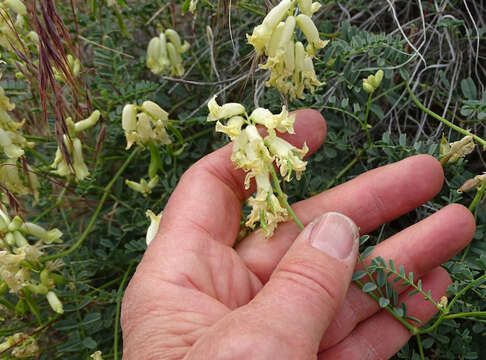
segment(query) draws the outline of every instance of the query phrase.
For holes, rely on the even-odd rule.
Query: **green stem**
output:
[[[357,121],[362,128],[363,126],[363,124],[360,118],[357,116],[343,109],[331,106],[323,106],[320,108],[325,109],[327,109],[336,111],[341,112]]]
[[[434,118],[438,120],[447,126],[456,131],[466,136],[472,136],[476,142],[480,144],[484,147],[486,147],[486,141],[479,137],[473,134],[469,131],[462,128],[456,125],[445,119],[441,116],[437,114],[430,110],[421,103],[416,97],[412,91],[408,83],[407,82],[406,87],[412,99],[419,108]]]
[[[469,210],[474,213],[474,211],[477,205],[481,199],[486,189],[486,181],[484,181],[481,185],[479,189],[477,191],[473,200],[469,206]]]
[[[114,343],[113,356],[114,360],[118,360],[118,339],[119,327],[120,317],[121,305],[122,293],[129,274],[135,262],[131,261],[127,270],[126,270],[122,280],[119,287],[117,297],[117,304],[115,321],[114,332]]]
[[[15,305],[10,302],[4,298],[0,296],[0,304],[13,311],[15,311]]]
[[[416,335],[418,332],[418,328],[408,323],[404,318],[399,315],[389,306],[383,308],[389,313],[398,321],[405,327],[411,332],[409,333]],[[379,303],[379,300],[377,296],[371,292],[366,293],[377,303]],[[354,280],[355,285],[356,283],[362,290],[364,285],[358,280]]]
[[[477,189],[475,196],[472,201],[468,208],[473,214],[476,219],[477,214],[475,210],[475,209],[477,205],[481,200],[483,196],[486,189],[486,181],[484,181],[481,185],[479,189]],[[469,251],[471,244],[469,243],[466,248],[465,248],[461,257],[461,262],[464,261]]]
[[[62,202],[62,200],[65,194],[69,184],[66,184],[61,191],[58,196],[55,203],[45,210],[40,214],[33,220],[33,223],[36,223],[42,218],[46,215],[50,213],[53,209],[59,206]]]
[[[371,137],[369,133],[368,124],[369,113],[373,95],[373,93],[372,91],[369,95],[367,105],[365,116],[362,127],[366,134],[368,142],[368,145],[371,146],[372,142]]]
[[[356,155],[351,162],[348,163],[328,184],[326,187],[326,189],[328,189],[334,185],[336,181],[337,181],[353,166],[359,159],[359,158],[364,151],[364,149],[361,149]]]
[[[85,230],[80,237],[68,250],[51,255],[43,257],[39,260],[42,262],[53,260],[70,254],[80,247],[83,242],[87,236],[90,232],[94,224],[97,219],[111,188],[135,156],[140,150],[140,147],[136,147],[125,161],[111,180],[104,188],[104,193],[98,204],[98,205],[87,226]]]
[[[421,360],[424,360],[425,358],[424,352],[423,350],[423,346],[421,340],[420,334],[417,334],[416,337],[417,341],[417,345],[419,350]]]
[[[454,296],[454,297],[448,304],[441,314],[431,326],[425,329],[420,330],[419,333],[422,334],[428,333],[430,332],[440,325],[441,322],[445,319],[450,318],[450,316],[456,316],[457,314],[448,315],[452,307],[457,300],[466,292],[480,282],[486,278],[486,274],[484,274],[476,279],[472,281]],[[470,313],[463,313],[462,316],[465,314],[472,314]],[[479,314],[482,312],[478,312]],[[474,314],[476,313],[471,313]]]
[[[274,168],[272,166],[271,168],[271,173],[274,185],[275,191],[277,192],[278,198],[282,201],[292,218],[301,230],[303,230],[304,226],[298,218],[290,206],[285,195],[282,190],[280,186],[279,180],[276,173]]]

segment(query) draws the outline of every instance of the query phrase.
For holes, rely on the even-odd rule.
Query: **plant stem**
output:
[[[400,316],[389,306],[383,308],[389,313],[396,319],[405,327],[411,332],[409,333],[416,335],[418,332],[418,328],[414,326],[407,322],[404,318]],[[365,294],[367,294],[378,304],[379,304],[379,300],[377,296],[371,292],[369,292]],[[356,283],[362,290],[364,285],[358,280],[354,280],[355,285]]]
[[[366,134],[368,142],[369,148],[372,144],[372,142],[371,137],[369,133],[368,124],[368,120],[371,103],[373,95],[373,93],[372,91],[369,95],[367,105],[365,116],[362,126],[362,127]]]
[[[417,343],[417,347],[418,345],[421,360],[424,360],[425,358],[425,356],[423,350],[423,346],[421,340],[420,334],[418,334],[416,335]]]
[[[10,302],[4,298],[0,296],[0,304],[13,311],[15,311],[15,305]]]
[[[479,189],[477,191],[473,200],[469,206],[470,207],[468,207],[471,212],[475,213],[475,211],[474,211],[477,205],[481,199],[486,189],[486,181],[484,181],[481,185]]]
[[[70,184],[66,184],[61,191],[58,196],[55,203],[45,210],[40,214],[33,220],[33,223],[36,223],[42,218],[49,213],[55,208],[59,206],[62,202],[62,200],[66,192],[67,188],[69,185]]]
[[[356,155],[351,162],[348,163],[328,184],[326,187],[326,189],[328,189],[334,185],[336,181],[340,179],[359,159],[359,158],[364,151],[364,149],[361,149]]]
[[[104,188],[104,193],[98,204],[98,205],[87,226],[85,230],[80,237],[68,250],[51,255],[40,258],[40,261],[43,262],[56,259],[70,254],[76,250],[83,242],[92,229],[94,224],[97,219],[111,188],[135,156],[140,150],[140,147],[136,147],[125,161],[111,180]]]
[[[327,109],[341,112],[357,121],[360,125],[362,128],[363,126],[363,124],[360,118],[359,117],[343,109],[331,106],[322,106],[319,108],[326,109]]]
[[[274,168],[272,166],[271,168],[271,172],[272,178],[274,185],[275,190],[277,193],[279,200],[282,201],[292,218],[301,230],[303,230],[304,226],[298,218],[292,209],[287,200],[286,196],[283,192],[280,186],[279,180],[276,173]]]
[[[114,331],[113,360],[118,360],[118,339],[119,327],[120,317],[122,293],[129,274],[135,262],[132,260],[129,265],[123,277],[118,290],[117,299],[117,304],[115,322]]]
[[[468,316],[476,315],[483,316],[482,314],[486,314],[486,312],[463,313],[453,314],[448,315],[451,309],[454,304],[463,294],[483,280],[486,279],[486,274],[483,275],[476,279],[472,281],[454,296],[454,297],[448,304],[446,308],[436,320],[432,325],[425,329],[420,330],[418,334],[423,334],[428,333],[435,329],[445,319],[453,317]]]
[[[486,147],[486,141],[479,137],[471,133],[471,132],[460,127],[443,118],[443,117],[437,114],[426,107],[418,100],[412,91],[408,83],[407,82],[406,87],[412,99],[420,109],[449,127],[466,136],[472,136],[476,142],[480,144],[484,147]]]

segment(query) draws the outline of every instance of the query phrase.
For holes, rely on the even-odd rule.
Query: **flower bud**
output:
[[[312,0],[296,0],[298,1],[299,9],[302,13],[310,17],[312,14]]]
[[[99,110],[95,110],[89,117],[74,124],[75,128],[74,127],[75,133],[77,133],[83,131],[95,125],[99,119],[101,115],[100,111]]]
[[[157,104],[155,102],[149,101],[144,101],[141,107],[142,111],[144,111],[155,119],[157,120],[159,119],[163,121],[168,121],[168,113],[164,110]]]
[[[46,296],[47,300],[48,300],[49,304],[53,310],[57,313],[62,314],[64,313],[63,306],[61,302],[57,296],[53,291],[49,291]]]
[[[84,161],[82,150],[82,146],[81,142],[78,138],[74,138],[76,139],[73,139],[73,153],[72,151],[73,159],[73,167],[75,172],[75,176],[77,180],[81,180],[85,178],[89,175],[89,171]]]
[[[282,0],[278,5],[271,9],[264,19],[262,23],[262,24],[270,30],[273,31],[275,28],[285,16],[290,7],[292,2],[289,0]]]
[[[214,121],[233,117],[245,113],[245,109],[244,106],[238,103],[229,103],[219,106],[216,101],[216,96],[214,96],[208,103],[209,114],[206,121]]]
[[[147,210],[146,212],[146,216],[150,218],[151,222],[147,230],[146,237],[146,241],[147,247],[156,235],[158,231],[160,220],[161,220],[162,212],[161,212],[157,215],[154,214],[151,210]]]
[[[136,117],[137,111],[137,106],[133,104],[128,104],[124,106],[122,114],[122,127],[125,132],[128,132],[135,131],[137,126],[137,121]],[[129,147],[131,146],[127,146],[127,150]]]
[[[183,45],[182,43],[181,45],[181,40],[179,35],[175,30],[171,29],[167,29],[165,32],[165,35],[169,41],[173,44],[176,50],[179,54],[181,54],[187,51],[190,45],[186,40]]]
[[[12,232],[17,230],[22,226],[23,222],[23,221],[19,216],[15,216],[12,220],[8,226],[8,230]]]
[[[308,16],[303,14],[299,14],[296,20],[297,24],[305,35],[309,44],[306,49],[310,55],[314,55],[318,49],[322,48],[328,43],[320,39],[318,30],[311,18]]]

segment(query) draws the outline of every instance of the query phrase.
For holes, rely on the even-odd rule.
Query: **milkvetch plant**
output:
[[[165,32],[160,33],[160,35],[151,39],[147,48],[147,58],[146,62],[147,66],[154,74],[165,73],[169,73],[174,76],[182,76],[184,73],[184,69],[181,55],[187,51],[191,45],[186,41],[182,42],[178,33],[173,29],[166,29]]]
[[[90,174],[84,160],[81,140],[77,135],[83,131],[94,126],[100,118],[100,112],[96,109],[89,117],[76,123],[73,122],[71,118],[67,118],[66,121],[68,127],[69,135],[63,135],[64,142],[72,159],[67,159],[62,153],[59,147],[56,151],[55,158],[51,166],[53,167],[58,175],[68,177],[78,181],[82,180]]]
[[[298,180],[308,164],[302,159],[308,151],[306,144],[300,150],[277,136],[277,132],[294,134],[293,124],[296,116],[289,113],[284,105],[280,114],[275,114],[264,108],[256,108],[248,115],[244,106],[238,103],[229,103],[218,106],[215,95],[208,103],[209,114],[207,120],[211,122],[216,121],[216,131],[224,133],[233,141],[233,150],[231,158],[236,167],[246,171],[245,188],[249,189],[251,179],[255,179],[257,189],[256,194],[248,199],[247,203],[251,207],[251,211],[247,218],[246,225],[253,230],[258,222],[266,237],[271,237],[278,223],[289,219],[289,215],[295,216],[289,206],[286,195],[281,191],[278,177],[272,165],[275,161],[283,180],[289,182],[294,171]],[[256,125],[263,125],[268,135],[261,135]],[[226,124],[221,123],[226,120]]]
[[[316,26],[310,17],[321,7],[320,3],[309,0],[299,0],[295,9],[295,0],[283,0],[268,13],[261,24],[254,28],[252,35],[247,35],[248,41],[255,49],[257,56],[265,55],[267,59],[265,64],[260,65],[260,69],[270,69],[270,77],[265,85],[275,87],[282,95],[288,95],[291,99],[298,98],[303,98],[305,89],[313,91],[316,86],[320,86],[324,84],[318,80],[314,68],[313,59],[319,49],[323,48],[329,42],[321,40]],[[300,29],[305,36],[307,43],[306,47],[301,41],[295,41],[295,35],[296,27]]]

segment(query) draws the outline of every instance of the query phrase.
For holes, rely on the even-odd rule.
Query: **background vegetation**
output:
[[[104,359],[121,359],[120,306],[123,290],[145,250],[145,233],[150,222],[145,210],[161,211],[183,172],[194,162],[227,142],[225,137],[214,132],[213,124],[206,123],[206,103],[215,93],[223,100],[240,102],[252,108],[258,105],[279,113],[282,100],[277,90],[265,88],[266,73],[254,67],[252,47],[247,44],[246,36],[262,19],[268,8],[264,1],[244,0],[200,0],[195,14],[182,14],[182,3],[177,0],[125,1],[107,2],[103,0],[77,1],[55,1],[55,7],[71,38],[63,36],[54,51],[64,51],[81,59],[81,72],[72,84],[67,78],[58,80],[58,87],[42,86],[42,59],[33,51],[30,60],[37,66],[38,76],[14,76],[25,61],[19,53],[3,50],[3,78],[0,84],[16,107],[11,116],[18,120],[27,120],[22,132],[36,147],[24,151],[27,162],[38,175],[41,183],[39,203],[33,205],[30,196],[18,196],[6,203],[9,212],[49,228],[58,227],[63,233],[63,243],[49,246],[45,251],[48,255],[61,254],[64,265],[59,271],[65,281],[55,287],[57,295],[64,305],[64,314],[55,314],[44,299],[39,296],[37,317],[30,309],[18,310],[16,295],[5,292],[0,295],[3,303],[0,342],[17,332],[29,334],[38,341],[41,359],[86,359],[97,350],[102,350]],[[315,64],[318,79],[327,83],[303,99],[288,102],[290,110],[308,107],[321,111],[328,123],[328,135],[325,145],[309,158],[309,167],[300,181],[288,184],[286,191],[291,202],[306,198],[352,178],[365,171],[419,153],[427,153],[439,157],[439,145],[442,135],[450,142],[459,140],[462,135],[419,107],[411,93],[430,111],[484,139],[486,111],[485,23],[486,8],[483,1],[438,0],[409,1],[370,0],[322,1],[322,8],[313,16],[322,38],[330,40],[330,44],[319,52]],[[471,155],[445,167],[445,183],[440,195],[416,210],[378,229],[367,242],[377,242],[426,217],[447,204],[457,202],[471,207],[478,222],[475,238],[468,248],[444,265],[454,280],[449,292],[453,295],[467,287],[450,309],[450,313],[475,313],[471,315],[444,319],[435,330],[422,337],[424,356],[429,359],[486,359],[486,288],[481,277],[486,273],[485,206],[482,200],[484,188],[463,193],[456,191],[465,181],[486,170],[483,148],[478,145]],[[169,112],[172,145],[158,147],[164,170],[159,183],[146,198],[126,187],[125,179],[137,181],[146,173],[150,159],[150,151],[125,150],[125,139],[121,124],[122,107],[128,103],[140,104],[151,99]],[[75,184],[53,173],[50,167],[57,147],[55,123],[60,111],[76,120],[84,119],[96,108],[102,115],[98,124],[80,135],[90,176]],[[172,27],[192,45],[184,57],[185,75],[178,79],[150,73],[145,64],[147,42],[161,30]],[[368,94],[362,89],[362,80],[378,69],[384,69],[383,82],[370,101],[367,116]],[[416,341],[412,339],[395,357],[401,359],[420,359]],[[40,0],[27,5],[37,13],[39,22],[55,21],[52,14],[42,14],[40,5],[54,2]],[[28,27],[36,30],[33,10],[26,16]],[[0,358],[12,358],[12,347],[0,353]],[[43,98],[46,102],[47,122],[43,118]],[[362,125],[365,118],[370,126],[366,132]],[[212,29],[212,36],[208,36],[207,25]]]

